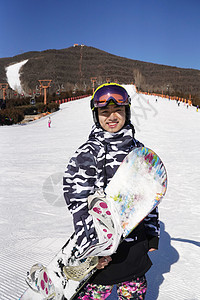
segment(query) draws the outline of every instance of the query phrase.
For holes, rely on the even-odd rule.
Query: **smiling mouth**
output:
[[[118,122],[110,122],[106,124],[110,127],[116,127],[118,124]]]

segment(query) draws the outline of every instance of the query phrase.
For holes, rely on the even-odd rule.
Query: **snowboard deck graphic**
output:
[[[22,300],[45,300],[49,299],[54,300],[71,300],[76,296],[96,270],[97,256],[112,255],[117,249],[119,243],[129,235],[132,231],[160,202],[166,192],[167,186],[167,174],[164,165],[155,152],[145,147],[140,147],[132,150],[125,158],[105,190],[106,198],[98,194],[90,199],[88,205],[90,213],[93,217],[95,227],[99,236],[101,237],[98,244],[90,247],[81,255],[79,260],[76,258],[79,253],[76,246],[76,237],[74,232],[56,256],[52,260],[47,267],[37,264],[32,267],[29,275],[26,280],[29,287],[20,298]]]

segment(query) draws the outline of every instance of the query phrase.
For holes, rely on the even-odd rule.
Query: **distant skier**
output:
[[[51,128],[51,118],[49,116],[48,123],[48,127]]]
[[[134,138],[135,131],[133,126],[130,121],[130,110],[131,100],[127,92],[121,85],[113,83],[108,83],[100,86],[94,93],[91,100],[91,107],[95,124],[89,137],[88,141],[79,148],[71,159],[65,173],[63,181],[64,185],[64,196],[69,209],[73,216],[73,220],[80,254],[90,246],[98,243],[98,237],[94,226],[92,217],[88,211],[88,196],[94,194],[96,190],[104,189],[110,181],[114,174],[125,157],[133,148],[144,146]],[[146,294],[147,286],[145,274],[150,268],[152,264],[147,252],[158,249],[159,231],[158,211],[156,209],[134,229],[127,240],[123,241],[114,255],[105,257],[99,257],[98,270],[75,299],[89,300],[90,299],[99,299],[104,300],[110,295],[114,284],[117,284],[117,292],[120,299],[144,299]]]

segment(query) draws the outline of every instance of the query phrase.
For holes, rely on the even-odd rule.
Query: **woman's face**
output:
[[[124,126],[126,119],[126,117],[125,106],[117,106],[119,105],[111,104],[113,105],[108,105],[104,107],[98,108],[98,114],[99,122],[102,128],[107,131],[112,133],[117,132]]]

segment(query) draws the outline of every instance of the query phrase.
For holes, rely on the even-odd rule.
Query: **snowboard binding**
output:
[[[98,262],[99,261],[97,256],[93,257],[89,257],[84,260],[81,264],[76,266],[72,266],[64,267],[63,270],[65,275],[67,279],[70,279],[76,281],[80,281],[84,279],[87,275],[92,270],[97,266]]]

